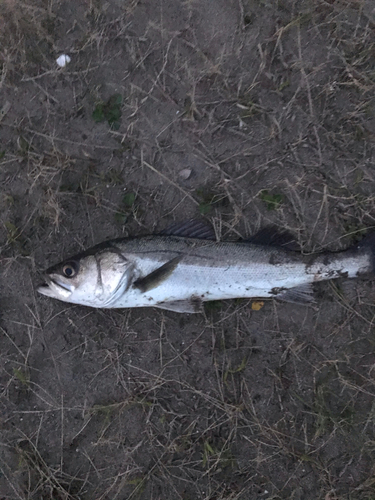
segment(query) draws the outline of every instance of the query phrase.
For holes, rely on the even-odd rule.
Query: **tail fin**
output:
[[[371,232],[371,233],[366,235],[357,245],[354,249],[358,252],[364,252],[368,254],[370,254],[372,267],[369,272],[374,272],[375,270],[375,232]]]

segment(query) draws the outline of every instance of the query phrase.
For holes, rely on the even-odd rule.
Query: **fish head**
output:
[[[133,278],[134,265],[120,253],[109,248],[98,252],[76,256],[50,268],[44,273],[45,283],[37,288],[38,292],[46,296],[58,299],[62,301],[72,303],[94,307],[110,307],[129,287]]]

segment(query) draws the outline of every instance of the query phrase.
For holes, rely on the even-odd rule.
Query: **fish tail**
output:
[[[375,233],[371,233],[360,242],[344,251],[334,252],[329,252],[317,255],[315,259],[306,268],[307,274],[313,276],[312,282],[341,278],[354,278],[362,276],[370,275],[375,273]]]
[[[359,254],[363,254],[364,253],[370,256],[370,268],[367,272],[375,273],[375,232],[371,232],[371,233],[365,236],[361,241],[355,248],[355,249]]]

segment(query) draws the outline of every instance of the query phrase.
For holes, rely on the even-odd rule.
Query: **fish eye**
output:
[[[77,273],[78,269],[78,265],[74,262],[69,262],[63,266],[62,271],[65,277],[70,278],[74,277]]]

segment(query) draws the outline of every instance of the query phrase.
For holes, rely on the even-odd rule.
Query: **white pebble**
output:
[[[56,63],[61,67],[65,67],[69,62],[70,64],[71,59],[68,55],[64,54],[62,54],[56,59]]]
[[[184,169],[179,172],[179,177],[180,175],[181,179],[186,180],[191,176],[192,170],[190,169]]]

